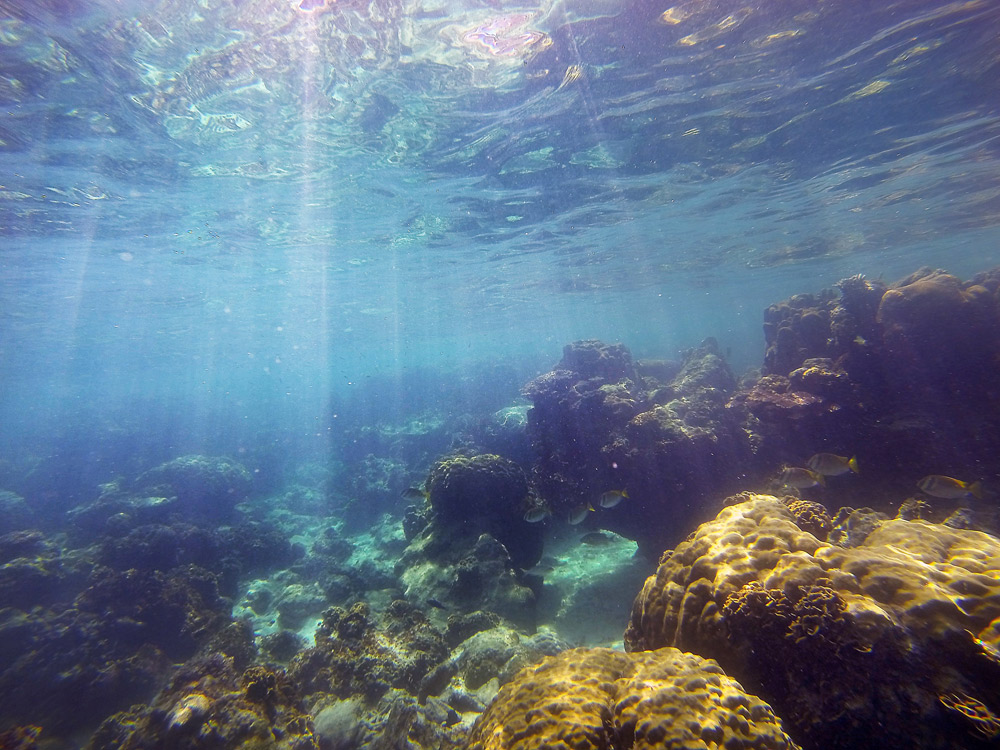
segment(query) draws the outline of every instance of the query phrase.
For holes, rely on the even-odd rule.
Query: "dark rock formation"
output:
[[[725,409],[736,382],[714,339],[687,353],[680,369],[661,362],[638,368],[627,349],[590,340],[566,346],[563,359],[554,370],[530,382],[523,391],[535,404],[529,413],[529,432],[534,453],[533,481],[540,495],[552,504],[557,517],[565,518],[570,509],[589,502],[597,508],[601,494],[611,490],[627,490],[629,497],[614,508],[588,515],[587,524],[613,530],[652,550],[678,539],[702,511],[698,504],[709,494],[717,494],[745,475],[752,448],[739,428],[742,415]]]

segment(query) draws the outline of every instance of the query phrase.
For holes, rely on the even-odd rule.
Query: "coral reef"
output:
[[[740,423],[741,416],[724,408],[736,384],[715,340],[709,339],[687,353],[680,370],[658,363],[637,367],[626,347],[587,340],[567,346],[556,369],[530,382],[523,391],[534,403],[528,415],[528,429],[534,453],[533,483],[561,516],[585,502],[595,502],[605,491],[626,489],[631,500],[610,512],[602,513],[589,522],[638,541],[642,549],[652,550],[677,541],[681,530],[698,516],[697,505],[705,498],[726,489],[734,479],[747,473],[752,452]]]
[[[228,458],[188,455],[169,461],[143,473],[135,480],[135,495],[176,497],[176,512],[182,514],[187,520],[202,519],[209,521],[229,520],[232,516],[236,505],[246,499],[252,487],[252,475],[243,465]]]
[[[472,728],[468,750],[513,750],[546,747],[570,747],[584,750],[617,747],[717,747],[796,748],[767,704],[747,693],[713,662],[669,647],[651,653],[625,654],[606,649],[572,649],[521,672],[514,681],[502,688],[498,696]]]
[[[230,658],[222,656],[193,661],[178,671],[167,688],[149,705],[135,705],[106,719],[92,737],[85,750],[155,750],[166,747],[180,747],[199,750],[264,747],[276,750],[319,750],[311,717],[303,712],[298,695],[283,671],[261,666],[252,666],[241,673]]]
[[[900,475],[908,476],[932,466],[945,473],[1000,472],[993,447],[1000,439],[1000,417],[994,396],[1000,370],[1000,274],[994,269],[965,282],[943,271],[925,268],[891,285],[857,276],[839,282],[840,294],[799,295],[769,308],[765,315],[766,352],[762,379],[737,393],[729,406],[742,414],[760,460],[771,463],[794,462],[821,450],[863,455],[867,479],[893,486]]]
[[[140,454],[106,444],[92,462],[83,441],[69,433],[17,475],[7,468],[0,504],[0,746],[20,750],[73,746],[95,729],[88,750],[271,748],[278,750],[438,750],[555,747],[797,747],[828,750],[902,747],[965,750],[995,747],[1000,737],[1000,541],[973,528],[996,529],[1000,518],[992,502],[1000,469],[1000,268],[963,281],[940,270],[923,269],[891,285],[859,276],[841,280],[836,291],[797,295],[766,310],[764,370],[737,383],[717,342],[709,338],[674,361],[634,360],[627,347],[590,340],[568,344],[555,368],[528,383],[516,403],[516,372],[498,369],[461,388],[443,388],[437,372],[422,373],[395,405],[343,404],[335,460],[302,439],[274,448],[265,440],[239,448],[256,472],[230,459],[189,454],[169,461],[165,446]],[[687,533],[719,508],[718,498],[764,481],[820,452],[860,457],[861,474],[828,466],[828,484],[801,482],[782,499],[746,492],[729,497],[716,518]],[[567,642],[608,645],[627,618],[620,599],[649,572],[641,553],[667,551],[633,603],[623,653],[599,648],[566,651]],[[916,496],[917,478],[940,473],[955,492]]]
[[[771,703],[807,747],[864,748],[895,746],[954,748],[975,747],[975,732],[955,732],[941,695],[964,695],[996,711],[1000,704],[1000,663],[988,648],[992,625],[1000,616],[1000,541],[983,533],[906,520],[888,520],[870,531],[857,546],[847,548],[824,543],[798,525],[797,518],[783,502],[767,496],[752,496],[727,508],[664,557],[637,597],[625,636],[626,650],[639,651],[674,645],[712,658]]]
[[[194,566],[165,573],[134,570],[119,573],[103,567],[94,571],[88,586],[69,607],[46,610],[37,607],[28,612],[7,608],[0,623],[0,642],[7,658],[0,679],[0,696],[7,721],[43,726],[47,734],[67,734],[89,727],[106,715],[152,695],[168,664],[188,658],[222,632],[229,622],[226,602],[219,597],[215,576]]]
[[[429,670],[448,656],[448,649],[443,636],[420,611],[400,599],[390,605],[379,621],[374,618],[367,604],[359,603],[346,610],[336,607],[328,609],[315,635],[316,646],[298,654],[289,665],[289,676],[311,702],[315,702],[317,693],[342,699],[359,697],[368,702],[378,701],[390,688],[401,689],[415,695],[421,681]]]

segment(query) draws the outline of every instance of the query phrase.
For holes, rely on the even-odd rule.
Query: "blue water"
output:
[[[582,338],[624,343],[636,358],[671,358],[713,336],[737,374],[762,365],[764,309],[795,294],[820,291],[855,273],[891,282],[923,266],[941,267],[963,279],[1000,263],[1000,5],[990,0],[741,4],[732,0],[542,0],[537,4],[481,0],[0,0],[0,489],[18,490],[61,525],[62,512],[94,500],[100,485],[188,454],[235,457],[252,472],[254,499],[281,492],[315,463],[341,478],[333,494],[349,500],[359,466],[390,444],[402,468],[388,497],[425,477],[429,450],[447,451],[454,436],[434,433],[410,456],[392,437],[440,419],[450,429],[519,402],[522,386],[557,363],[565,345]]]
[[[2,417],[7,438],[93,412],[109,415],[145,400],[173,404],[177,412],[253,419],[262,410],[292,422],[375,377],[394,377],[425,365],[451,372],[491,358],[544,370],[569,340],[590,337],[626,342],[637,355],[669,356],[711,334],[729,349],[736,369],[760,364],[762,308],[793,293],[817,290],[855,272],[893,279],[927,263],[966,277],[997,260],[999,90],[995,41],[1000,12],[991,2],[783,3],[754,7],[731,3],[558,3],[536,6],[478,3],[363,3],[227,2],[112,3],[4,3],[0,39],[2,276],[0,280]]]

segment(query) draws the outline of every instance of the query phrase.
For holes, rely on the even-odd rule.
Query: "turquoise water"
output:
[[[757,7],[728,3],[560,3],[532,6],[464,3],[332,2],[306,13],[295,2],[119,3],[4,3],[2,34],[2,302],[4,382],[29,376],[39,404],[69,409],[66,390],[99,391],[106,407],[125,397],[179,389],[178,397],[217,403],[227,390],[302,405],[373,373],[427,365],[449,369],[488,358],[523,359],[546,368],[569,340],[591,337],[623,341],[641,355],[670,354],[711,334],[732,350],[737,369],[759,364],[761,310],[792,293],[817,290],[858,271],[891,280],[927,263],[964,276],[993,264],[997,245],[997,10],[991,3],[781,3]],[[4,411],[24,400],[6,390]]]
[[[421,485],[433,459],[460,444],[471,425],[506,407],[526,404],[520,389],[559,362],[564,346],[581,338],[623,343],[637,358],[673,359],[712,336],[737,376],[764,361],[763,310],[797,293],[816,293],[855,273],[890,283],[926,265],[966,278],[1000,263],[1000,6],[991,1],[804,2],[544,0],[538,4],[463,0],[0,0],[0,488],[18,492],[41,510],[36,524],[61,533],[64,513],[93,501],[113,482],[189,454],[234,457],[253,474],[252,515],[308,546],[329,520],[376,548],[378,514],[386,511],[398,533],[401,488]],[[624,627],[635,579],[630,539],[598,540],[626,585],[625,606],[594,631],[598,642]],[[298,525],[266,516],[298,484],[326,492],[327,504],[303,513]],[[370,567],[390,576],[392,545]],[[580,581],[549,560],[550,579]],[[579,636],[578,614],[563,623]]]

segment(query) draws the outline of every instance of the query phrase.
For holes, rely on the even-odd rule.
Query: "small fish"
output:
[[[531,506],[524,515],[524,520],[529,523],[537,523],[542,521],[552,515],[551,509],[546,502],[542,501],[541,503]]]
[[[612,508],[619,504],[622,499],[626,499],[629,497],[626,490],[612,490],[603,493],[600,497],[599,504],[602,508]]]
[[[580,539],[580,543],[595,546],[602,546],[610,544],[612,540],[609,536],[599,531],[584,534]]]
[[[446,606],[439,600],[435,598],[427,598],[426,602],[428,606],[438,609],[446,609]]]
[[[587,503],[577,506],[571,510],[568,517],[568,521],[570,525],[577,525],[583,521],[586,517],[588,512],[593,512],[596,510],[589,501]]]
[[[825,479],[822,474],[809,469],[793,467],[786,467],[779,475],[778,479],[783,484],[798,489],[805,489],[820,486],[825,486]]]
[[[416,500],[428,498],[429,494],[428,492],[417,487],[409,487],[402,492],[401,495],[405,500]]]
[[[817,453],[810,458],[807,463],[808,468],[817,473],[826,476],[838,476],[850,472],[859,473],[859,466],[856,457],[847,457],[829,453]]]
[[[956,499],[963,498],[970,494],[979,499],[983,498],[981,482],[966,482],[942,475],[928,475],[917,482],[918,488],[925,493],[934,497],[945,499]]]

